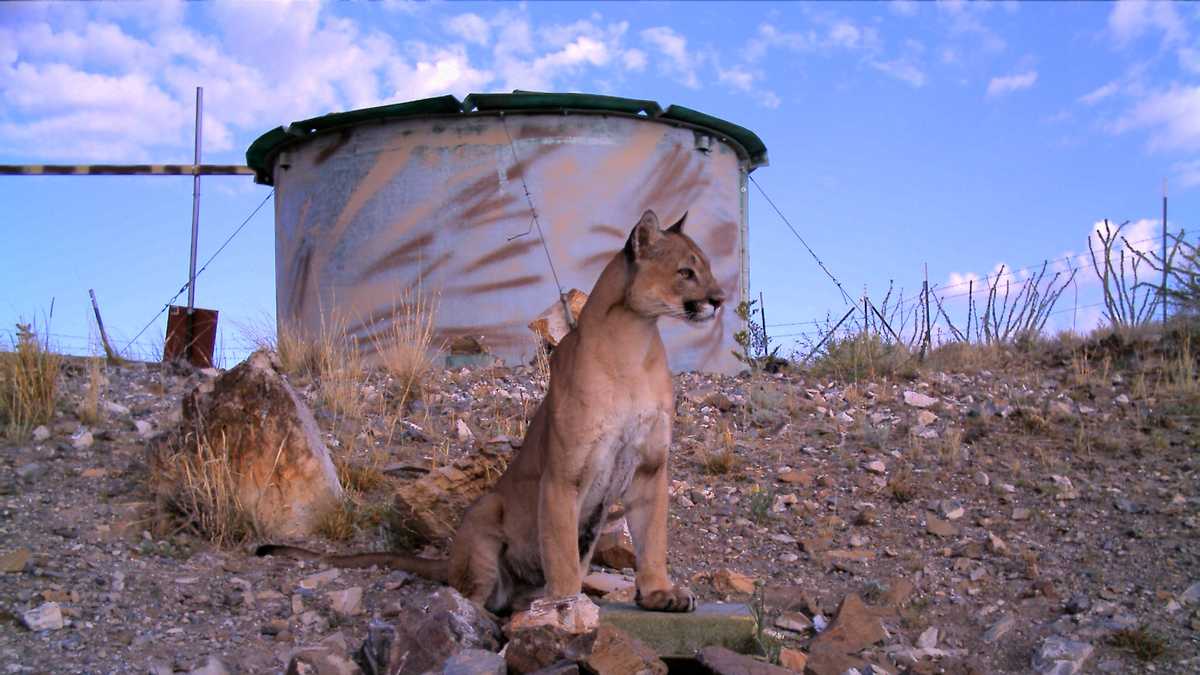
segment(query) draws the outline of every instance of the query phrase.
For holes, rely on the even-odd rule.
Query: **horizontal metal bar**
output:
[[[53,175],[64,176],[107,175],[151,175],[174,176],[215,175],[254,175],[254,171],[249,166],[239,165],[149,164],[124,165],[118,164],[104,164],[100,165],[0,165],[0,175],[17,175],[40,176]]]

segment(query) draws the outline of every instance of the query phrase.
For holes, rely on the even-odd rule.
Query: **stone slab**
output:
[[[740,653],[754,653],[754,619],[747,606],[739,603],[708,603],[699,605],[694,613],[653,612],[644,610],[633,604],[621,603],[600,604],[600,622],[624,630],[652,648],[662,658],[693,658],[700,648],[712,645],[722,646]]]

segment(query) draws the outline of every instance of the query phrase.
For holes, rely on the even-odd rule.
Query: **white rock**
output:
[[[50,430],[44,425],[39,425],[33,430],[32,435],[34,442],[42,442],[48,439],[51,434]]]
[[[886,473],[886,466],[884,462],[880,460],[873,460],[865,465],[866,470],[872,473],[878,474],[882,474]]]
[[[510,622],[508,630],[512,632],[543,625],[555,626],[569,633],[582,634],[594,630],[599,624],[599,607],[587,596],[581,593],[575,595],[557,598],[545,598],[533,601],[528,611],[515,613]]]
[[[47,602],[21,614],[22,621],[30,631],[56,630],[62,629],[65,625],[60,606],[57,602]]]
[[[459,442],[466,443],[472,441],[474,438],[474,434],[463,420],[460,419],[456,421],[456,431]]]
[[[230,670],[221,659],[215,656],[210,656],[204,665],[189,672],[189,675],[230,675]]]
[[[1113,400],[1119,405],[1130,405],[1131,401],[1128,395],[1124,394],[1120,394]]]
[[[300,581],[300,587],[305,589],[312,590],[318,588],[322,585],[336,579],[340,574],[340,570],[336,568],[331,568],[308,576]]]
[[[904,402],[908,405],[919,408],[927,408],[932,406],[938,402],[938,399],[910,390],[906,390],[903,395]]]
[[[996,641],[1009,632],[1016,624],[1016,619],[1014,615],[1010,614],[1005,614],[988,628],[983,637],[984,642],[990,644]]]
[[[130,408],[115,402],[107,400],[103,400],[100,404],[102,408],[110,414],[116,416],[128,416],[130,412]]]
[[[78,450],[85,450],[91,447],[95,441],[91,431],[84,430],[72,437],[72,447]]]
[[[1186,606],[1194,605],[1200,603],[1200,582],[1195,582],[1188,587],[1179,597],[1179,602]]]
[[[919,635],[916,643],[919,648],[926,649],[931,649],[937,646],[939,635],[939,630],[935,627],[929,627]]]
[[[1051,636],[1044,640],[1039,650],[1034,654],[1032,663],[1034,671],[1042,675],[1073,675],[1080,672],[1084,663],[1090,656],[1094,649],[1091,644],[1071,640],[1058,636]]]
[[[139,437],[143,439],[149,438],[153,433],[154,428],[152,424],[143,420],[135,420],[133,423],[135,429]]]
[[[363,587],[355,586],[343,590],[330,592],[327,594],[330,600],[331,607],[336,614],[343,616],[354,616],[363,613]]]

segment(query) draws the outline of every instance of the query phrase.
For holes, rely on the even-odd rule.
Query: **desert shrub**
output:
[[[53,416],[58,389],[58,381],[63,361],[62,356],[53,352],[50,348],[48,337],[40,340],[30,324],[17,324],[17,336],[12,351],[0,352],[0,421],[6,434],[11,438],[18,438],[27,434],[36,426],[50,422]]]
[[[851,382],[882,377],[900,377],[909,378],[915,375],[916,361],[905,345],[886,342],[879,334],[864,332],[845,337],[832,337],[824,346],[822,352],[811,365],[812,372],[821,377],[831,377]]]

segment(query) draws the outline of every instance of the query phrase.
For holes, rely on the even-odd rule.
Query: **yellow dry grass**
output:
[[[220,546],[239,544],[257,536],[258,528],[252,512],[241,503],[238,494],[238,476],[233,466],[229,450],[223,438],[216,442],[206,438],[200,438],[193,449],[186,445],[165,458],[155,472],[160,520],[160,525],[179,531],[187,531],[207,539]]]
[[[50,349],[48,339],[40,341],[30,324],[17,324],[17,339],[13,345],[13,351],[0,352],[0,421],[7,436],[14,439],[24,437],[36,426],[50,422],[53,416],[58,389],[58,380],[64,358]]]

